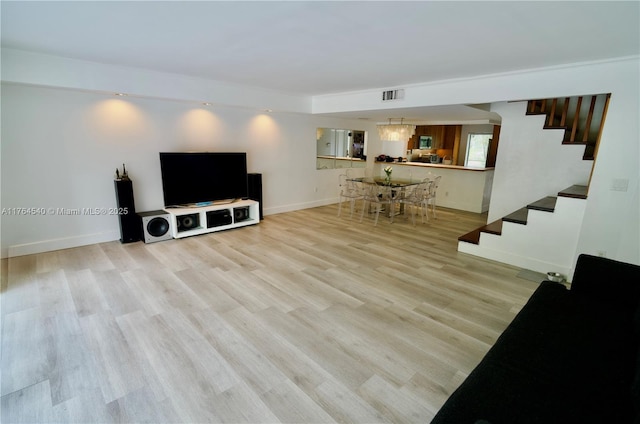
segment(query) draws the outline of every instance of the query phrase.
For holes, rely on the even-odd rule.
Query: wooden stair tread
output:
[[[504,221],[509,222],[525,225],[526,225],[528,216],[528,208],[524,207],[520,209],[519,209],[504,217],[503,218]]]
[[[587,199],[588,187],[584,185],[573,185],[559,192],[557,196],[583,199]]]
[[[482,231],[485,232],[497,235],[501,235],[502,233],[502,223],[503,221],[504,220],[500,219],[495,221],[484,226]]]
[[[484,232],[497,235],[502,235],[502,221],[501,219],[478,228],[466,234],[459,237],[458,240],[461,241],[474,244],[479,244],[479,241],[481,232]]]
[[[479,243],[480,235],[481,231],[481,227],[459,237],[458,240],[459,241],[465,242],[478,245]]]
[[[548,212],[552,212],[554,211],[557,198],[552,196],[548,196],[539,200],[528,205],[527,206],[528,209]]]
[[[581,141],[577,141],[563,140],[561,144],[564,145],[578,145],[589,146],[588,142]]]

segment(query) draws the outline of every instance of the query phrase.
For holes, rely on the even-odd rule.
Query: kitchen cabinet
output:
[[[459,143],[460,139],[461,125],[417,125],[415,133],[409,140],[407,146],[407,150],[418,149],[420,136],[424,135],[432,137],[432,149],[441,149],[454,150],[456,143]]]
[[[462,125],[417,125],[414,136],[408,141],[407,150],[417,149],[420,148],[420,136],[432,136],[432,150],[435,150],[441,158],[447,156],[453,160],[453,165],[457,164],[457,157],[459,149]]]

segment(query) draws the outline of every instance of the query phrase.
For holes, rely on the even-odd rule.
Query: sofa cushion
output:
[[[632,386],[632,398],[634,402],[634,406],[636,415],[636,422],[640,424],[640,305],[636,310],[634,318],[634,328],[636,340],[636,362],[635,367],[634,380]]]
[[[518,368],[506,367],[496,362],[483,362],[483,366],[475,369],[464,382],[463,390],[454,392],[432,422],[432,424],[451,424],[474,423],[481,419],[494,424],[581,424],[630,423],[629,415],[618,409],[615,405],[604,408],[602,399],[584,398],[571,391],[571,385],[563,381],[551,382],[541,379],[539,375]]]
[[[628,308],[632,311],[640,304],[640,265],[626,263],[607,258],[583,254],[578,257],[570,291],[588,296],[597,301],[618,304],[620,308]]]
[[[506,423],[579,423],[630,422],[634,412],[631,389],[637,352],[633,335],[633,318],[630,312],[613,304],[594,303],[593,298],[572,293],[557,283],[546,282],[541,284],[525,306],[458,390],[452,395],[436,417],[433,423],[462,423],[485,419],[493,424]]]
[[[500,338],[503,343],[497,343],[487,356],[498,356],[503,363],[531,369],[551,380],[558,379],[568,379],[574,382],[576,390],[586,390],[585,386],[596,380],[602,386],[619,384],[628,388],[632,386],[637,346],[637,342],[633,335],[633,316],[627,309],[619,308],[615,304],[595,303],[592,299],[558,288],[559,284],[551,283],[543,283]]]

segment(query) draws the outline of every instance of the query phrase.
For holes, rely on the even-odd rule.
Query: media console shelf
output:
[[[171,216],[171,230],[173,238],[181,238],[250,225],[258,224],[260,220],[259,213],[259,202],[252,200],[239,200],[231,203],[198,207],[170,208],[165,209]]]

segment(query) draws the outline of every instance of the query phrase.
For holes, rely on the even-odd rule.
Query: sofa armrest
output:
[[[571,285],[571,292],[580,295],[596,298],[603,301],[614,302],[634,308],[638,307],[640,300],[640,266],[593,255],[581,254],[578,258],[575,271]]]

